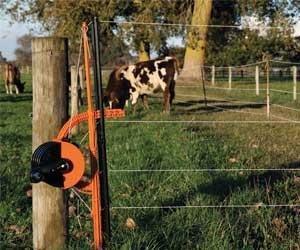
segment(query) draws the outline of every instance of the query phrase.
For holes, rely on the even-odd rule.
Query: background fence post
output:
[[[77,82],[79,75],[78,77],[77,67],[75,66],[71,66],[71,117],[76,116],[74,115],[78,114],[79,106],[79,95],[78,90],[79,92],[78,80]],[[77,134],[78,132],[78,125],[71,130],[72,135],[73,134]]]
[[[229,86],[228,87],[230,91],[232,87],[232,67],[229,67],[228,70],[228,75],[229,73],[228,80]]]
[[[296,101],[297,99],[297,67],[295,66],[292,67],[293,75],[293,100]]]
[[[269,80],[270,66],[269,59],[267,59],[266,62],[266,76],[267,86],[266,93],[267,97],[266,95],[267,101],[267,117],[269,120],[270,116],[270,78]]]
[[[33,151],[41,144],[56,137],[57,134],[61,127],[66,121],[68,117],[67,103],[68,99],[68,93],[67,76],[68,68],[67,45],[67,39],[63,38],[43,37],[41,38],[34,38],[32,41],[32,71],[33,93],[33,109],[32,132],[32,147]],[[52,187],[44,183],[33,184],[32,190],[33,192],[32,202],[33,244],[33,249],[49,249],[58,250],[65,248],[66,232],[66,206],[63,191],[60,189]]]
[[[256,66],[255,69],[255,74],[256,88],[256,95],[259,96],[259,66]]]
[[[214,87],[215,83],[215,66],[213,65],[211,69],[211,83]]]

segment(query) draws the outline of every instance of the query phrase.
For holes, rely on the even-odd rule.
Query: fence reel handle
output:
[[[45,143],[39,146],[35,151],[32,156],[31,164],[30,179],[32,183],[46,182],[48,184],[52,186],[61,188],[66,189],[75,186],[79,182],[82,177],[84,173],[84,157],[79,148],[73,144],[68,142],[58,140],[54,140]]]
[[[71,170],[72,168],[68,162],[62,159],[61,159],[57,162],[52,162],[48,164],[39,166],[39,168],[35,168],[31,170],[30,175],[30,179],[31,183],[38,183],[45,180],[45,179],[47,175],[56,174],[67,172]]]

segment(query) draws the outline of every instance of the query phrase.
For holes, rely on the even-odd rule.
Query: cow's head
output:
[[[130,89],[130,83],[123,75],[123,71],[126,70],[127,66],[121,67],[112,71],[109,77],[109,80],[105,91],[104,98],[104,104],[110,108],[115,109],[124,109],[126,101],[127,100],[129,99],[130,95],[129,91]]]
[[[25,87],[26,82],[22,82],[20,81],[17,85],[17,87],[20,93],[24,93]]]

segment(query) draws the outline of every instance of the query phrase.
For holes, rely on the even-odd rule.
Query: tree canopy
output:
[[[182,26],[160,26],[117,24],[112,21],[124,21],[170,23],[191,23],[194,6],[196,0],[184,0],[180,1],[162,0],[145,1],[139,0],[104,0],[100,1],[80,0],[1,0],[0,5],[15,20],[27,22],[40,22],[44,29],[54,35],[65,36],[70,39],[71,51],[75,52],[78,48],[80,33],[80,28],[82,21],[88,21],[97,16],[102,20],[111,21],[101,25],[102,48],[107,62],[111,59],[134,52],[138,53],[141,48],[145,50],[150,49],[157,52],[166,42],[172,36],[182,37],[188,47],[190,41],[186,39],[190,28]],[[299,14],[300,1],[294,0],[249,0],[213,0],[210,24],[217,25],[242,25],[243,29],[219,27],[208,27],[206,54],[206,63],[227,65],[232,64],[240,64],[260,60],[263,52],[269,52],[275,57],[293,60],[299,57],[299,50],[292,36],[293,32],[293,25]],[[245,24],[249,18],[262,26],[269,27],[283,27],[275,29],[266,28],[259,31]]]
[[[31,65],[31,45],[32,35],[30,34],[25,34],[17,39],[17,43],[19,46],[20,47],[16,48],[14,52],[16,57],[16,61],[20,64],[25,65]]]

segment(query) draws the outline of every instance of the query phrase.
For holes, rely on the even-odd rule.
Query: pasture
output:
[[[207,107],[205,103],[201,84],[177,83],[175,100],[170,116],[161,113],[161,99],[157,96],[149,98],[150,110],[145,112],[140,105],[136,114],[129,113],[126,118],[120,121],[108,121],[106,127],[111,205],[112,239],[110,249],[299,249],[300,235],[299,203],[299,188],[300,184],[299,167],[299,149],[300,143],[299,124],[288,122],[292,120],[299,120],[299,112],[271,105],[271,122],[267,122],[265,100],[265,90],[261,91],[259,96],[255,96],[255,83],[246,83],[233,82],[231,90],[206,88],[207,96]],[[30,167],[31,149],[31,91],[30,76],[26,74],[25,94],[17,96],[6,96],[2,82],[0,86],[0,157],[1,161],[0,190],[0,235],[1,249],[32,249],[30,184],[28,175]],[[73,191],[68,191],[70,219],[69,228],[69,249],[89,249],[92,241],[89,210],[83,201]],[[295,109],[300,109],[299,100],[293,102],[291,94],[271,91],[271,103]],[[288,92],[292,89],[292,82],[271,82],[271,88]],[[85,128],[81,128],[81,133],[73,138],[77,143],[85,144]],[[214,87],[227,88],[226,82],[222,82]],[[253,89],[253,93],[249,91],[234,90],[240,88]],[[269,169],[285,169],[281,171],[273,171]],[[266,89],[265,84],[261,83],[261,88]],[[295,170],[287,171],[290,167]]]

